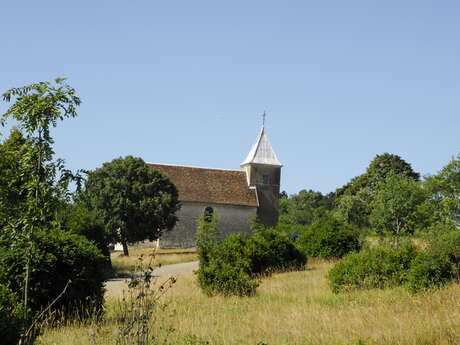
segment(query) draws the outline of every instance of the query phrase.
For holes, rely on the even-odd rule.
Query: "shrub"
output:
[[[65,232],[59,230],[47,231],[39,230],[34,235],[34,244],[32,254],[30,282],[30,307],[32,312],[36,312],[49,305],[49,303],[62,293],[68,283],[67,291],[52,308],[67,314],[78,314],[83,317],[89,312],[101,309],[103,298],[103,270],[105,259],[96,246],[83,237],[78,235]],[[27,246],[7,247],[4,244],[0,254],[0,284],[6,284],[14,291],[22,291],[24,280],[24,269],[28,251]]]
[[[415,259],[409,271],[408,276],[407,288],[412,292],[417,292],[436,287],[440,287],[448,283],[452,277],[452,265],[447,256],[445,255],[437,255],[430,252],[426,252],[418,255]]]
[[[200,286],[206,294],[210,296],[220,294],[226,296],[230,295],[247,296],[253,295],[258,285],[257,281],[252,280],[251,273],[251,261],[245,251],[247,242],[247,238],[239,234],[232,234],[220,242],[216,243],[208,249],[206,261],[200,260],[200,267],[197,273],[198,282]]]
[[[57,221],[62,227],[66,231],[83,236],[95,244],[100,251],[110,260],[110,253],[108,247],[110,241],[100,217],[99,218],[95,211],[91,211],[79,204],[73,204],[71,205],[67,205],[61,209],[57,216]]]
[[[6,285],[0,284],[0,334],[2,338],[2,344],[7,345],[14,345],[18,343],[22,327],[22,307],[19,299]]]
[[[324,215],[317,220],[311,225],[305,228],[304,232],[300,236],[297,241],[297,246],[308,256],[327,258],[340,258],[353,251],[359,251],[361,248],[358,231],[352,226],[330,216]]]
[[[456,230],[451,232],[443,234],[433,241],[430,246],[429,250],[433,255],[442,256],[446,256],[452,265],[452,273],[453,277],[460,281],[460,230]]]
[[[372,248],[364,250],[360,252],[351,253],[346,256],[330,270],[327,277],[331,288],[334,293],[337,293],[354,289],[361,289],[382,288],[401,285],[407,281],[407,273],[410,267],[412,261],[416,256],[418,251],[413,245],[405,244],[397,248]]]
[[[198,282],[203,291],[210,296],[218,294],[227,295],[249,296],[254,294],[259,283],[254,279],[259,275],[281,270],[303,268],[307,260],[305,255],[295,247],[286,234],[275,230],[256,227],[252,236],[233,234],[217,243],[215,239],[218,234],[216,221],[200,222],[197,234],[197,250],[200,262],[200,266],[197,272]]]
[[[306,255],[297,248],[289,238],[287,234],[274,229],[257,229],[254,233],[247,241],[245,250],[251,261],[251,274],[259,274],[268,273],[274,271],[300,269],[304,267],[307,261]]]
[[[415,292],[443,286],[453,279],[459,280],[460,270],[460,231],[456,230],[455,231],[444,233],[432,242],[425,253],[420,254],[415,260],[409,272],[409,277],[407,287],[411,292]]]

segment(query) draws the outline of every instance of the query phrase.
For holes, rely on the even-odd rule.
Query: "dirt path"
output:
[[[164,265],[158,268],[153,271],[154,276],[165,278],[172,276],[189,275],[193,274],[193,271],[198,269],[198,261],[192,261],[194,262],[178,263],[179,264]],[[106,291],[105,294],[106,297],[121,297],[123,294],[123,290],[127,289],[127,278],[115,278],[108,280],[105,284]]]

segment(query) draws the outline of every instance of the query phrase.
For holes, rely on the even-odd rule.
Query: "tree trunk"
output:
[[[123,248],[123,252],[124,256],[129,256],[127,241],[125,240],[123,240],[122,243]]]

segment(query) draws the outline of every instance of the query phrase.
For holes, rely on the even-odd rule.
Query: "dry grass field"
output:
[[[116,275],[119,276],[126,276],[132,273],[140,263],[140,261],[149,262],[152,258],[152,254],[154,257],[153,261],[158,265],[165,265],[186,262],[197,261],[196,249],[161,249],[155,250],[151,248],[145,248],[143,249],[131,249],[128,257],[124,256],[123,252],[117,251],[112,252],[111,255],[112,266]]]
[[[176,284],[165,297],[167,308],[157,311],[151,330],[166,344],[211,344],[302,344],[329,345],[362,344],[423,345],[460,344],[460,285],[452,285],[444,289],[414,296],[402,289],[374,290],[335,295],[330,292],[325,277],[333,263],[319,260],[310,262],[306,271],[276,274],[263,280],[255,297],[245,298],[208,297],[202,294],[197,286],[193,275],[179,276]],[[114,345],[117,331],[113,322],[117,300],[107,300],[107,322],[99,328],[89,325],[75,324],[47,330],[39,340],[40,345]]]

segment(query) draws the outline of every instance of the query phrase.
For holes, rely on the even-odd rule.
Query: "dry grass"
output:
[[[180,276],[177,285],[166,295],[170,302],[166,312],[159,312],[155,327],[160,335],[164,335],[164,325],[172,325],[176,331],[167,336],[171,344],[199,344],[196,339],[206,339],[212,344],[313,344],[317,345],[352,344],[380,344],[403,345],[460,344],[460,285],[454,285],[442,290],[415,296],[411,295],[402,289],[374,290],[335,295],[328,289],[325,276],[332,264],[325,261],[312,261],[307,271],[277,274],[263,281],[256,296],[251,298],[208,298],[201,293],[192,275]],[[91,345],[89,333],[94,332],[94,327],[78,325],[47,331],[38,342],[43,345]],[[106,345],[114,344],[115,327],[109,323],[101,329],[100,344]],[[114,300],[107,300],[108,316],[113,315]],[[190,335],[198,337],[193,339]]]
[[[152,256],[154,256],[154,261],[156,265],[163,265],[180,263],[193,261],[197,260],[196,249],[160,249],[156,250],[152,248],[148,249],[144,248],[145,249],[131,249],[128,257],[124,256],[122,252],[117,251],[111,253],[112,266],[117,276],[126,276],[132,274],[136,268],[140,264],[141,258],[144,263],[149,262]]]

